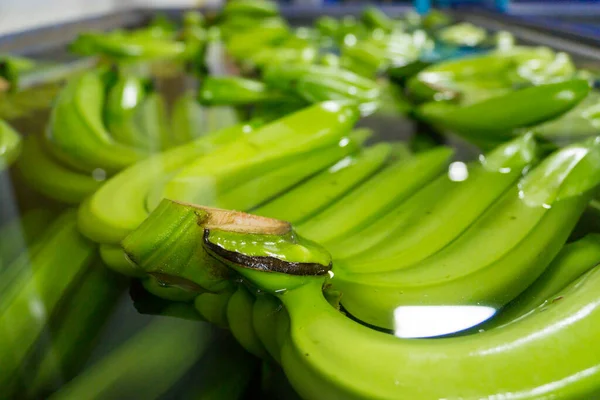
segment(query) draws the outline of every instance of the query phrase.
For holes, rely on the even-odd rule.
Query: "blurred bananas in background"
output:
[[[596,117],[599,97],[592,72],[579,69],[568,54],[521,44],[508,32],[492,32],[442,14],[390,16],[369,7],[358,17],[321,17],[310,27],[295,27],[283,18],[273,1],[234,0],[215,16],[188,11],[177,23],[159,15],[141,28],[82,33],[68,48],[88,61],[73,68],[21,57],[0,56],[0,204],[0,271],[3,294],[0,300],[0,398],[114,399],[203,398],[236,399],[282,390],[279,366],[298,395],[305,399],[489,398],[513,395],[519,398],[590,398],[597,394],[600,357],[589,346],[600,331],[598,209],[595,198],[600,184],[600,141]],[[390,117],[419,124],[410,141],[400,133],[364,128],[365,120]],[[466,322],[460,320],[463,311],[477,313]],[[463,149],[474,144],[477,150],[465,157]]]

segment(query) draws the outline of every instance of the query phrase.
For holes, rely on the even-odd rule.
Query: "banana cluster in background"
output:
[[[548,48],[520,45],[509,32],[492,32],[437,12],[393,18],[369,7],[359,17],[319,18],[313,26],[293,27],[270,1],[234,0],[216,15],[188,12],[179,23],[158,16],[142,28],[82,33],[68,48],[84,60],[78,68],[12,56],[0,58],[0,271],[0,398],[105,399],[205,398],[236,399],[259,394],[313,399],[562,398],[593,398],[600,393],[600,353],[590,348],[600,332],[600,207],[596,199],[600,182],[600,134],[596,111],[600,105],[595,72],[579,69],[568,55]],[[388,115],[419,127],[411,137],[364,128],[363,121]],[[109,339],[129,317],[144,326],[123,333],[118,345]],[[121,310],[133,306],[142,315],[119,317]],[[293,389],[281,385],[283,373]]]

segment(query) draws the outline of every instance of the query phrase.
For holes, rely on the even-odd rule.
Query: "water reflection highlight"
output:
[[[492,317],[496,312],[496,308],[485,306],[400,306],[394,310],[394,330],[395,336],[402,338],[420,338],[440,336],[462,331],[477,325]]]

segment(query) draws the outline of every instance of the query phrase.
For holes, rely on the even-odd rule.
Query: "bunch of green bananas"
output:
[[[520,174],[535,159],[536,149],[530,136],[503,147],[488,156],[480,167],[471,166],[476,182],[490,182],[490,196],[486,203],[463,208],[466,220],[452,227],[444,221],[445,207],[436,210],[427,204],[415,204],[425,198],[418,193],[399,204],[421,205],[424,215],[433,215],[414,227],[404,241],[426,236],[437,223],[436,233],[448,229],[455,232],[405,250],[405,256],[426,260],[410,266],[373,260],[369,265],[336,263],[320,245],[297,234],[286,222],[248,214],[189,205],[165,200],[149,218],[122,243],[136,267],[159,279],[163,285],[196,294],[195,305],[208,321],[228,327],[241,344],[255,355],[280,362],[293,385],[304,398],[395,398],[406,396],[417,399],[458,395],[469,398],[480,398],[510,392],[522,393],[522,398],[537,398],[540,394],[567,397],[592,395],[599,389],[594,382],[599,355],[589,351],[586,342],[598,333],[597,266],[600,244],[594,235],[569,245],[555,256],[600,180],[599,143],[591,140],[554,153],[520,179]],[[451,339],[405,340],[367,328],[338,312],[334,306],[340,297],[345,306],[388,304],[390,314],[398,304],[435,305],[481,304],[477,296],[484,294],[493,302],[511,292],[513,298],[524,292],[503,310],[501,326],[487,327],[487,332]],[[426,187],[429,201],[444,204],[455,196],[474,197],[469,193],[478,185],[450,188],[448,178],[439,178]],[[506,367],[530,370],[541,360],[552,366],[537,373],[506,374]],[[394,281],[393,275],[405,272],[421,274],[423,279]],[[438,372],[439,385],[426,385],[422,378],[432,369]],[[366,268],[364,277],[350,282],[347,275]],[[377,308],[353,314],[364,322]],[[351,371],[340,374],[333,372],[338,365],[353,365]],[[420,290],[423,298],[403,301],[403,295],[414,295]],[[395,304],[385,302],[390,293],[396,293]],[[435,198],[429,187],[436,187],[443,198]],[[461,256],[450,271],[451,255]],[[528,279],[522,279],[524,270],[532,271]],[[488,263],[479,268],[473,259]],[[387,214],[380,221],[394,222]],[[438,280],[432,268],[440,269]],[[490,248],[480,245],[491,240]],[[432,286],[424,285],[430,276]],[[549,344],[561,342],[561,348]]]
[[[188,13],[184,18],[184,25],[179,33],[175,26],[163,17],[156,19],[146,27],[132,30],[116,30],[108,33],[100,32],[87,32],[82,34],[71,44],[70,50],[78,54],[87,56],[94,55],[101,55],[116,61],[128,63],[132,62],[165,60],[174,61],[193,61],[197,58],[203,58],[206,39],[206,34],[203,26],[204,22],[202,16],[196,13]]]
[[[390,228],[365,250],[338,262],[334,251],[334,269],[325,294],[335,304],[339,302],[360,321],[386,328],[394,328],[393,310],[402,305],[487,305],[497,308],[513,300],[507,308],[516,307],[519,318],[564,287],[597,262],[597,241],[579,241],[573,254],[582,254],[577,270],[560,273],[568,267],[573,245],[568,245],[549,267],[600,182],[599,145],[594,139],[559,150],[532,170],[540,151],[529,134],[497,149],[479,163],[463,167],[471,176],[436,177],[446,165],[448,152],[429,152],[387,167],[342,197],[331,203],[327,193],[335,193],[331,170],[318,175],[254,211],[259,214],[294,220],[301,235],[320,241],[344,254],[364,231]],[[412,383],[412,373],[391,374],[404,382],[399,390],[390,375],[378,370],[371,381],[329,379],[324,365],[340,364],[356,343],[365,343],[365,356],[370,354],[368,342],[381,343],[381,354],[416,350],[429,369],[434,348],[476,373],[479,363],[487,362],[488,352],[482,351],[475,360],[462,359],[454,344],[431,342],[431,350],[421,350],[361,326],[336,312],[322,295],[323,278],[312,277],[329,273],[331,258],[316,243],[293,233],[287,223],[236,213],[165,201],[122,243],[136,270],[152,279],[146,288],[160,296],[194,304],[204,318],[220,326],[228,326],[243,346],[255,355],[280,361],[297,390],[307,398],[320,398],[323,392],[342,399],[375,395],[390,399],[409,392],[414,399],[435,396]],[[466,390],[475,397],[513,385],[522,390],[534,390],[555,377],[550,373],[536,381],[503,379],[471,387],[459,380],[454,390]],[[307,310],[315,312],[352,339],[320,346],[311,339],[313,326]],[[543,318],[531,326],[514,323],[513,333],[493,339],[468,338],[476,349],[499,346],[547,323]],[[583,379],[566,383],[554,392],[587,393],[595,388]],[[507,360],[557,339],[543,335],[534,345],[500,352]],[[260,289],[255,296],[247,285],[235,286],[236,278],[223,262]],[[574,340],[572,349],[587,366],[586,350]],[[320,383],[314,391],[304,386],[309,375]],[[387,369],[396,371],[394,358],[385,357]],[[452,382],[451,368],[444,364],[442,375]],[[484,247],[492,234],[498,236],[491,246]],[[564,370],[584,368],[575,362]],[[522,292],[529,302],[514,300]],[[448,223],[460,211],[459,223]],[[424,243],[420,238],[431,237],[435,231],[435,239]],[[570,316],[563,313],[557,316],[559,322]],[[427,169],[437,157],[438,167]],[[464,208],[464,199],[472,199],[472,204]],[[535,281],[547,268],[548,274]],[[548,360],[561,355],[552,352]],[[305,310],[297,304],[310,304]],[[275,294],[279,300],[264,294]]]
[[[518,135],[532,130],[539,139],[549,142],[552,146],[568,144],[598,134],[594,120],[598,97],[596,91],[591,89],[584,71],[577,71],[568,55],[554,52],[547,48],[518,47],[507,50],[496,50],[483,55],[473,56],[442,62],[423,69],[405,83],[406,89],[414,102],[420,103],[413,112],[416,118],[433,126],[436,130],[457,134],[482,148],[491,148]],[[528,107],[535,102],[536,108]]]
[[[23,152],[17,163],[18,168],[26,183],[46,196],[66,203],[77,204],[99,188],[104,181],[121,170],[159,151],[194,140],[209,130],[232,123],[233,115],[225,109],[205,110],[199,106],[191,95],[181,96],[174,104],[170,120],[167,116],[165,101],[160,93],[151,90],[147,79],[126,74],[120,74],[111,80],[112,74],[93,69],[71,79],[59,94],[52,109],[49,125],[44,135],[29,135],[24,139]]]

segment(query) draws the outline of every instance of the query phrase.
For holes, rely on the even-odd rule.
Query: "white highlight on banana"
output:
[[[126,109],[132,109],[137,105],[138,101],[138,93],[134,85],[128,85],[124,88],[123,95],[121,101],[121,106]]]
[[[458,332],[470,328],[483,322],[492,317],[496,312],[496,308],[485,306],[450,306],[402,306],[398,307],[394,310],[395,336],[402,338],[422,338],[439,336]]]
[[[448,170],[448,175],[450,180],[457,182],[465,181],[469,177],[468,169],[467,165],[462,162],[458,161],[450,164]]]
[[[355,45],[357,44],[357,40],[356,36],[352,34],[349,34],[344,37],[344,43],[345,45],[350,47]]]
[[[100,168],[97,168],[92,171],[92,175],[93,179],[100,182],[106,180],[107,175],[105,170],[104,170]]]
[[[350,157],[346,157],[334,165],[330,167],[328,171],[331,173],[334,173],[349,166],[353,163],[353,159]]]
[[[504,343],[501,345],[487,349],[481,350],[477,350],[476,355],[484,355],[502,353],[524,345],[541,337],[553,334],[558,331],[584,318],[599,307],[599,302],[594,302],[581,309],[576,313],[570,316],[544,328],[533,332],[528,335],[519,337],[519,338],[511,342]]]
[[[596,366],[577,372],[562,379],[539,386],[529,391],[517,392],[508,392],[489,396],[487,400],[515,400],[537,398],[546,398],[545,396],[551,396],[552,392],[557,390],[567,385],[578,381],[584,378],[593,376],[600,370],[600,366]],[[551,398],[553,397],[546,397]]]

